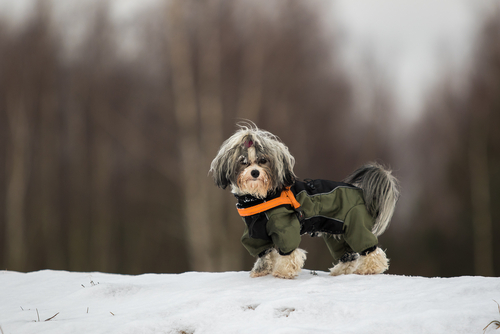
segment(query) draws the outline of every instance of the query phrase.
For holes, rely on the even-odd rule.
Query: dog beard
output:
[[[270,188],[270,178],[268,172],[264,168],[249,166],[239,173],[237,184],[238,188],[238,193],[243,194],[248,194],[258,198],[266,198]],[[258,171],[258,177],[252,176],[252,172],[256,172],[254,171]]]

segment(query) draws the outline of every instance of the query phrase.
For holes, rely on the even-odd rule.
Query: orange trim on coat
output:
[[[300,208],[300,203],[296,200],[294,195],[289,187],[282,191],[281,196],[276,198],[254,206],[247,208],[239,209],[238,207],[237,209],[241,217],[251,216],[263,212],[281,205],[287,204],[291,205],[296,209]]]

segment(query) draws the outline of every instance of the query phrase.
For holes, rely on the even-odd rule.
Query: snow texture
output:
[[[43,333],[170,333],[174,334],[227,333],[281,333],[285,334],[320,333],[482,333],[485,326],[493,320],[500,320],[498,307],[493,300],[500,301],[500,278],[474,277],[439,278],[410,277],[389,275],[362,276],[352,275],[333,277],[324,272],[304,270],[295,280],[276,279],[270,276],[251,279],[248,272],[161,274],[147,274],[135,276],[99,273],[86,273],[44,270],[30,273],[0,271],[0,334]],[[485,333],[497,333],[496,327],[490,326]]]

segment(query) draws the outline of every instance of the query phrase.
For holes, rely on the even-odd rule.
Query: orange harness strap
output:
[[[281,205],[288,204],[292,205],[293,208],[296,209],[300,208],[300,204],[295,198],[290,188],[285,188],[287,189],[283,190],[280,196],[276,198],[260,204],[247,208],[239,209],[238,207],[237,209],[241,217],[251,216],[263,212]]]

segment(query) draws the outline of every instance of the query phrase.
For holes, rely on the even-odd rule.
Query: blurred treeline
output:
[[[392,261],[391,274],[432,275],[494,274],[500,272],[500,246],[494,242],[500,228],[500,155],[500,16],[498,11],[485,21],[475,55],[459,89],[451,72],[430,95],[427,109],[417,123],[404,123],[395,109],[388,88],[368,74],[366,79],[373,83],[369,110],[357,111],[357,91],[354,82],[344,70],[336,52],[338,35],[327,31],[323,25],[323,2],[285,1],[171,0],[134,18],[134,44],[129,50],[123,46],[123,27],[114,23],[105,2],[80,13],[86,17],[86,28],[76,41],[69,41],[60,22],[56,24],[48,2],[39,1],[34,16],[16,30],[0,21],[0,268],[27,271],[45,268],[126,273],[249,270],[253,261],[238,242],[244,226],[236,212],[231,194],[215,187],[207,172],[220,144],[236,130],[236,122],[247,119],[281,137],[296,158],[296,174],[301,178],[322,178],[340,180],[365,161],[377,160],[391,166],[402,183],[402,198],[391,228],[379,239]],[[310,254],[305,268],[327,270],[332,261],[321,239],[303,238],[303,246]]]

